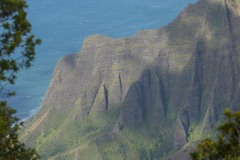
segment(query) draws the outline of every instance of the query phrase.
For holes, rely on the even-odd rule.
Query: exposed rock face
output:
[[[55,69],[52,80],[39,113],[29,122],[23,134],[23,140],[31,145],[35,145],[44,159],[133,159],[146,159],[163,157],[168,152],[182,147],[187,143],[198,139],[204,134],[213,128],[221,117],[223,109],[229,107],[234,110],[240,109],[240,103],[239,99],[240,93],[240,29],[240,0],[201,0],[197,3],[189,6],[179,15],[175,21],[160,30],[150,31],[141,31],[131,38],[113,39],[99,35],[88,37],[85,41],[80,53],[67,56],[60,60]]]

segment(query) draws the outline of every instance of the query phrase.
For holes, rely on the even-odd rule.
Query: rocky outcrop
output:
[[[239,95],[240,69],[240,10],[240,1],[226,0],[201,0],[194,5],[190,4],[172,23],[162,29],[149,31],[140,31],[133,37],[114,40],[114,39],[100,35],[91,36],[86,39],[80,53],[67,56],[59,60],[54,72],[52,80],[40,110],[28,123],[21,138],[30,145],[36,145],[38,150],[42,155],[43,159],[51,158],[60,159],[88,159],[92,156],[91,149],[97,159],[147,159],[165,157],[169,153],[199,139],[203,135],[210,131],[221,118],[222,111],[227,107],[236,110],[240,109]]]

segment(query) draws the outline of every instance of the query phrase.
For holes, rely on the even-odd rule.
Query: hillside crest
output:
[[[166,157],[174,152],[183,160],[187,159],[189,150],[193,148],[193,144],[211,131],[219,121],[224,108],[229,107],[233,110],[240,110],[240,73],[240,35],[239,0],[202,0],[185,8],[175,20],[167,26],[157,30],[149,30],[141,31],[129,38],[114,39],[101,35],[89,36],[84,42],[81,52],[63,57],[57,64],[48,90],[46,94],[40,110],[28,123],[21,138],[30,145],[36,145],[37,149],[42,155],[43,159],[146,159]],[[174,160],[174,154],[168,158]]]

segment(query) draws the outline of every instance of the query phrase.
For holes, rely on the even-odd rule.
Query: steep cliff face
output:
[[[45,97],[40,111],[29,121],[21,138],[30,145],[35,145],[44,159],[147,159],[165,157],[181,148],[185,153],[186,144],[191,144],[212,129],[221,118],[221,114],[224,108],[229,107],[233,110],[240,110],[240,84],[240,30],[240,0],[201,0],[197,3],[189,6],[169,25],[161,29],[153,31],[142,31],[130,38],[125,38],[116,40],[100,35],[91,36],[86,39],[80,53],[67,56],[60,60],[55,69],[51,83]],[[185,154],[180,150],[177,154]]]

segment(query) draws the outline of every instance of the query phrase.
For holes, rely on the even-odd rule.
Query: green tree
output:
[[[0,0],[0,95],[1,99],[6,97],[15,95],[14,91],[7,90],[7,86],[15,84],[17,72],[21,69],[28,68],[31,66],[35,56],[35,46],[41,43],[40,39],[36,39],[31,32],[31,26],[27,19],[27,14],[25,10],[27,7],[25,0]],[[13,116],[16,111],[7,106],[7,102],[2,100],[0,103],[0,160],[11,160],[20,159],[18,160],[36,159],[39,157],[34,149],[27,149],[18,139],[17,131],[19,130],[20,124],[17,123],[18,119]]]
[[[11,95],[15,92],[6,92],[6,85],[10,84],[14,84],[16,79],[16,74],[20,69],[24,68],[28,68],[30,67],[35,55],[35,45],[40,44],[40,40],[34,38],[34,36],[31,32],[31,26],[27,19],[27,14],[25,10],[27,6],[26,2],[23,0],[1,0],[0,3],[0,62],[0,94],[3,96]]]
[[[0,134],[0,139],[1,137],[0,144],[0,160],[35,160],[39,158],[39,156],[34,149],[30,149],[25,147],[23,143],[21,143],[18,139],[17,131],[19,130],[20,125],[16,123],[19,120],[12,115],[16,112],[16,111],[8,107],[7,106],[6,102],[1,102],[0,105],[0,129],[1,127]]]
[[[229,109],[226,109],[224,113],[225,116],[227,121],[223,124],[218,127],[218,131],[219,133],[216,141],[210,139],[206,139],[200,142],[196,151],[190,154],[193,160],[240,160],[240,112],[236,112],[232,113]]]

